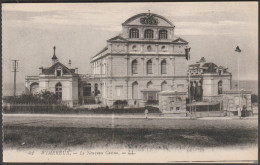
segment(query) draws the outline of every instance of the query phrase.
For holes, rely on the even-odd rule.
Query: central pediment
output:
[[[159,26],[170,27],[174,27],[174,26],[169,20],[162,16],[156,14],[150,13],[140,13],[142,14],[138,14],[128,19],[122,24],[123,26],[128,25],[135,25],[152,26]]]

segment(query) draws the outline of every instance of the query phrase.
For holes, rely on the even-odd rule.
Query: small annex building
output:
[[[38,76],[26,76],[25,83],[25,89],[27,93],[35,93],[40,92],[43,90],[51,91],[57,95],[58,100],[60,100],[64,103],[70,106],[72,106],[76,104],[78,104],[78,92],[79,76],[77,73],[77,68],[69,68],[63,64],[59,62],[58,58],[56,56],[55,51],[56,47],[54,47],[54,53],[52,59],[52,65],[49,67],[43,68],[45,67],[40,67],[40,72]]]

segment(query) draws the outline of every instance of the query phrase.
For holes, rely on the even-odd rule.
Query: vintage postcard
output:
[[[41,162],[92,163],[212,163],[258,163],[258,2],[160,2],[142,3],[4,3],[2,7],[2,76],[3,154],[3,162]]]

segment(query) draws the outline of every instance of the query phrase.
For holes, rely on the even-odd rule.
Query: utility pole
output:
[[[238,54],[237,62],[238,64],[237,63],[238,69],[238,77],[237,82],[238,86],[237,89],[240,93],[239,79],[239,55],[241,52],[241,50],[238,45],[235,50]],[[241,119],[241,109],[242,105],[241,104],[241,98],[242,96],[239,96],[239,105],[240,117]],[[242,95],[242,91],[241,90],[241,95]]]
[[[12,60],[13,62],[13,66],[12,66],[14,70],[11,72],[14,72],[14,98],[16,95],[16,72],[18,72],[18,61],[20,60]]]

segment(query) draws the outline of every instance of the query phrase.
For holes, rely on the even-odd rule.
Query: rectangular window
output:
[[[60,77],[61,75],[61,70],[57,70],[57,76]]]

